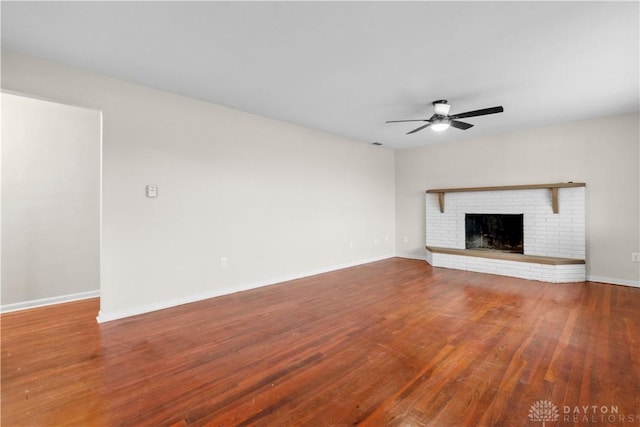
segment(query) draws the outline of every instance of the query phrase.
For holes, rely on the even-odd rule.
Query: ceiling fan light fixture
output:
[[[450,124],[449,120],[440,120],[435,122],[430,126],[433,131],[437,132],[441,132],[449,128]]]

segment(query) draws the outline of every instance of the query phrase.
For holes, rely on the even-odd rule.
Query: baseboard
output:
[[[53,297],[45,298],[34,300],[8,304],[0,306],[0,313],[6,313],[21,310],[29,309],[63,303],[99,297],[101,292],[98,289],[93,291],[90,291]]]
[[[606,283],[611,284],[628,286],[635,287],[640,287],[640,281],[628,280],[624,279],[608,278],[606,277],[594,276],[589,275],[586,277],[587,281],[596,282]]]
[[[403,253],[398,253],[397,252],[396,257],[408,259],[412,259],[426,261],[426,255],[418,256],[413,254]]]
[[[142,306],[135,307],[130,309],[109,313],[104,313],[100,311],[97,317],[97,322],[102,323],[142,314],[154,311],[168,308],[212,298],[285,282],[352,267],[392,258],[394,255],[387,255],[362,260],[309,271],[304,273],[288,275],[261,281],[235,286],[231,289],[227,288],[218,289],[214,291],[199,294]]]

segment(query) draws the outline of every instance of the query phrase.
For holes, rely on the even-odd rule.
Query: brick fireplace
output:
[[[585,183],[561,183],[516,186],[442,189],[426,191],[426,259],[432,266],[458,269],[558,283],[584,281],[586,277],[585,258],[586,239],[585,206]],[[522,215],[523,248],[520,253],[487,249],[466,249],[469,245],[465,235],[465,219],[469,215],[492,214],[509,216]]]

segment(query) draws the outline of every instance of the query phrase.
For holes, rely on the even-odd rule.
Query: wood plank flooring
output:
[[[530,407],[539,400],[549,401],[558,408],[558,420],[546,422],[546,426],[640,426],[640,289],[596,283],[552,284],[431,267],[423,261],[396,258],[97,325],[98,302],[94,299],[2,315],[1,426],[348,426],[543,426],[542,420],[529,420]]]

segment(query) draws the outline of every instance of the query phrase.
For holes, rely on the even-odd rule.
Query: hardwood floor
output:
[[[2,426],[224,426],[247,425],[280,426],[541,426],[543,418],[529,420],[530,407],[539,400],[549,401],[558,408],[558,420],[545,426],[640,426],[640,289],[596,283],[553,284],[429,267],[425,262],[397,258],[97,325],[98,299],[94,299],[2,315]]]

